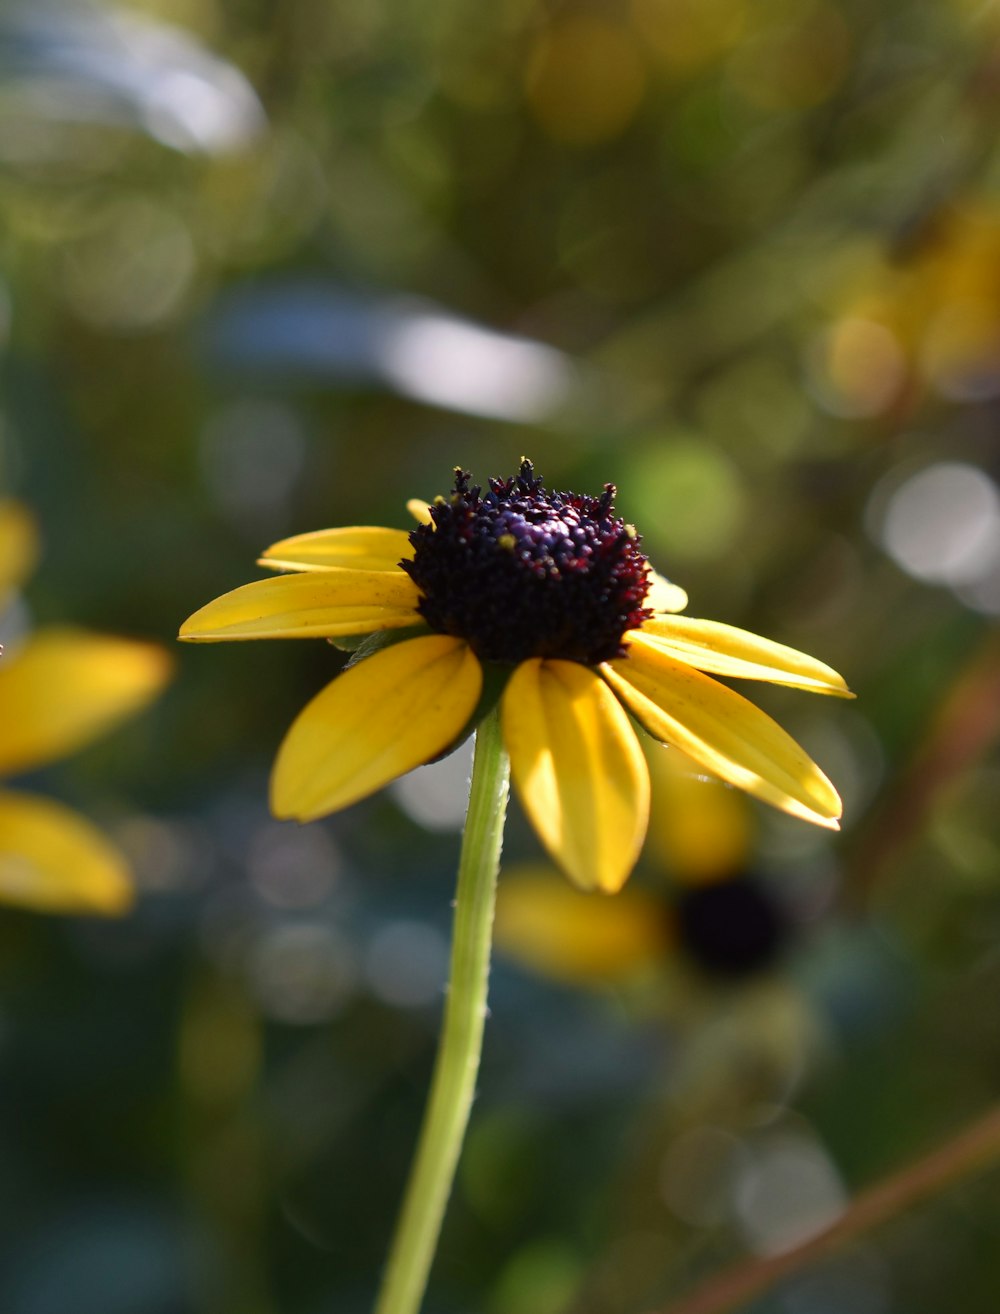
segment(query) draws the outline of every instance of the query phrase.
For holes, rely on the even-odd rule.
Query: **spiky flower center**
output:
[[[420,613],[434,631],[464,638],[482,660],[515,664],[530,657],[560,658],[592,665],[623,654],[625,632],[640,625],[651,613],[643,605],[649,586],[648,563],[635,530],[614,515],[615,486],[608,484],[599,497],[545,490],[530,461],[524,459],[516,477],[490,480],[485,494],[466,471],[456,470],[454,491],[431,506],[432,524],[419,526],[410,535],[415,557],[401,564],[421,591]]]

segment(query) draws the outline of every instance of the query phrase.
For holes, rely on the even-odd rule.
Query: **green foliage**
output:
[[[155,0],[119,8],[113,33],[99,9],[55,9],[48,27],[13,3],[0,16],[0,493],[31,505],[42,523],[43,562],[0,624],[5,641],[35,622],[63,621],[167,642],[200,603],[242,583],[267,542],[335,524],[411,525],[404,501],[446,491],[457,463],[482,480],[529,454],[550,485],[595,492],[610,480],[659,569],[689,591],[691,609],[799,647],[841,669],[860,698],[851,708],[773,702],[846,797],[841,837],[761,815],[750,864],[789,915],[784,958],[757,977],[707,979],[678,942],[651,977],[579,991],[497,964],[470,1158],[448,1217],[427,1314],[631,1314],[661,1306],[734,1254],[788,1244],[794,1219],[746,1202],[780,1195],[785,1170],[821,1213],[975,1115],[996,1089],[999,893],[994,628],[1000,609],[1000,502],[994,432],[1000,387],[1000,214],[995,73],[1000,34],[995,8],[970,3],[612,0],[607,5],[307,0],[276,6]],[[269,819],[266,775],[284,727],[343,661],[316,643],[184,648],[175,685],[156,709],[37,781],[112,831],[138,873],[137,912],[108,925],[0,915],[2,1307],[6,1314],[298,1314],[369,1306],[421,1105],[439,1009],[458,836],[432,775],[420,810],[396,791],[305,829]],[[837,1280],[865,1310],[990,1310],[998,1282],[991,1207],[961,1192],[883,1234]],[[649,854],[633,880],[659,895],[672,926],[668,875]],[[537,862],[537,843],[514,816],[506,856]]]

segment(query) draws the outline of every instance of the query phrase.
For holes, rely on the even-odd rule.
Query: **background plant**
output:
[[[997,872],[998,383],[995,14],[972,5],[618,2],[603,6],[338,4],[236,5],[163,1],[115,9],[6,6],[0,20],[0,207],[3,217],[2,488],[37,511],[47,550],[29,591],[4,612],[5,635],[56,621],[168,641],[194,604],[240,583],[259,544],[311,526],[397,522],[400,503],[451,466],[508,470],[528,450],[552,486],[591,489],[613,479],[653,558],[709,614],[815,653],[846,674],[860,701],[830,709],[774,691],[766,703],[844,788],[847,823],[838,841],[762,814],[749,861],[793,922],[787,955],[762,976],[721,984],[676,949],[652,977],[583,991],[500,965],[474,1133],[434,1279],[439,1314],[478,1303],[491,1314],[620,1314],[664,1306],[731,1257],[793,1243],[787,1221],[767,1214],[775,1173],[791,1172],[822,1220],[852,1192],[916,1158],[980,1113],[995,1088]],[[37,782],[99,820],[130,853],[143,895],[129,920],[98,925],[2,914],[4,1310],[63,1313],[68,1288],[81,1312],[366,1310],[412,1141],[437,1023],[465,759],[449,760],[340,818],[299,830],[266,815],[266,771],[285,726],[338,666],[332,649],[185,651],[177,681],[159,706]],[[773,1311],[835,1303],[936,1314],[961,1289],[965,1308],[990,1310],[996,1286],[994,1194],[988,1182],[959,1186],[765,1299]],[[511,861],[537,854],[516,811],[507,838]],[[662,862],[647,856],[635,887],[662,890]]]

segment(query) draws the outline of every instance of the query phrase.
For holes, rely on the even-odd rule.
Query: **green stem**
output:
[[[474,1097],[485,1019],[496,886],[509,786],[509,763],[501,738],[498,711],[492,711],[477,729],[469,801],[458,873],[450,975],[442,1032],[428,1103],[413,1165],[375,1308],[375,1314],[417,1314],[423,1298]]]

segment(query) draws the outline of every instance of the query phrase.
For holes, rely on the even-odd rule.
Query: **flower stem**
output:
[[[501,739],[498,710],[494,709],[477,729],[468,807],[457,882],[450,975],[442,1031],[429,1098],[418,1146],[376,1304],[374,1314],[417,1314],[424,1294],[471,1109],[480,1059],[485,1018],[496,886],[509,786],[509,761]]]

